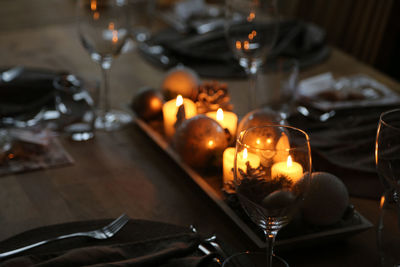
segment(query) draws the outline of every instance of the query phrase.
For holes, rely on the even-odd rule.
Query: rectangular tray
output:
[[[225,214],[229,216],[234,223],[242,230],[244,234],[248,236],[252,242],[260,248],[265,247],[265,242],[254,231],[247,223],[243,221],[229,205],[225,202],[225,196],[221,190],[222,186],[222,177],[218,174],[206,176],[202,176],[192,168],[182,161],[161,133],[151,126],[139,118],[136,118],[136,122],[139,127],[160,147],[175,161],[177,165],[181,167],[198,186],[206,193]],[[327,230],[320,231],[313,233],[309,233],[291,238],[279,239],[279,234],[276,243],[276,247],[283,248],[296,246],[297,244],[306,245],[320,244],[320,242],[326,242],[341,239],[365,230],[370,228],[374,225],[370,222],[358,212],[354,210],[354,215],[359,217],[360,223],[355,224],[344,227],[340,227]]]

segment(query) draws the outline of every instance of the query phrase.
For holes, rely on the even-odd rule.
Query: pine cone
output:
[[[223,83],[219,84],[216,80],[211,82],[205,82],[201,85],[200,85],[196,103],[197,107],[198,113],[205,113],[211,111],[215,111],[219,108],[228,111],[233,111],[233,106],[230,102],[230,97],[228,93],[228,89],[227,84]]]

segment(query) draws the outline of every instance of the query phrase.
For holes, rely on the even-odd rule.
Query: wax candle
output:
[[[163,112],[164,128],[165,134],[167,138],[171,138],[175,132],[175,124],[177,120],[177,115],[180,105],[184,105],[185,114],[185,118],[188,119],[196,115],[197,113],[197,109],[195,103],[189,99],[185,98],[184,97],[183,99],[181,95],[178,95],[176,99],[171,100],[167,102],[163,105]]]
[[[234,166],[235,148],[231,147],[230,147],[226,149],[225,150],[223,154],[223,180],[224,184],[234,180],[234,176],[233,171]],[[250,162],[249,163],[252,168],[256,168],[260,166],[260,158],[255,154],[248,152],[247,149],[242,150],[244,151],[239,152],[239,154],[237,160],[238,168],[242,169],[243,171],[247,171],[247,167],[246,162]]]
[[[236,136],[236,133],[238,118],[236,114],[232,112],[226,111],[224,111],[220,108],[216,111],[206,113],[207,116],[217,121],[224,129],[228,129],[231,135],[232,136]]]
[[[284,176],[290,179],[295,183],[303,177],[303,170],[302,166],[298,163],[297,162],[293,162],[291,157],[290,155],[287,157],[287,161],[279,162],[274,164],[271,169],[271,176],[274,180],[274,178],[278,178],[280,176]]]

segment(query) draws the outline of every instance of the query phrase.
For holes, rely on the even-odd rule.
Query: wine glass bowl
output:
[[[275,43],[278,35],[278,15],[275,0],[267,0],[263,1],[253,0],[226,0],[225,25],[225,33],[228,44],[235,57],[238,59],[239,63],[250,77],[250,108],[255,108],[255,85],[257,72],[266,59],[268,54]]]
[[[281,228],[288,224],[297,213],[308,189],[311,177],[311,153],[308,135],[303,130],[288,126],[276,125],[274,126],[263,126],[250,128],[241,132],[238,137],[236,144],[236,150],[234,166],[234,181],[236,193],[243,208],[252,221],[260,227],[266,236],[268,257],[271,261],[273,247],[275,238]]]
[[[380,117],[377,133],[375,153],[376,167],[380,178],[385,190],[392,190],[395,195],[395,200],[399,199],[400,189],[400,108],[382,113]]]
[[[95,123],[96,129],[111,130],[115,130],[128,123],[133,119],[127,112],[111,109],[110,101],[109,72],[113,61],[121,52],[129,35],[128,25],[129,26],[127,10],[127,5],[125,0],[79,0],[77,6],[78,33],[81,42],[83,46],[87,51],[94,62],[98,63],[101,68],[103,85],[100,91],[97,106],[97,118]]]

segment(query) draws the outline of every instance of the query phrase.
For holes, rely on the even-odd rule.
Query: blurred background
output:
[[[400,1],[394,0],[278,0],[281,14],[286,17],[295,18],[316,24],[326,31],[328,43],[342,50],[363,62],[400,81],[400,73],[397,65],[400,61],[400,15]],[[4,35],[16,29],[42,27],[52,24],[74,23],[75,0],[37,0],[33,1],[27,0],[1,0],[0,5],[0,34]],[[157,0],[158,5],[165,7],[181,0]],[[224,3],[219,0],[208,0],[205,2],[216,3]],[[0,55],[6,53],[8,51],[0,51]]]

